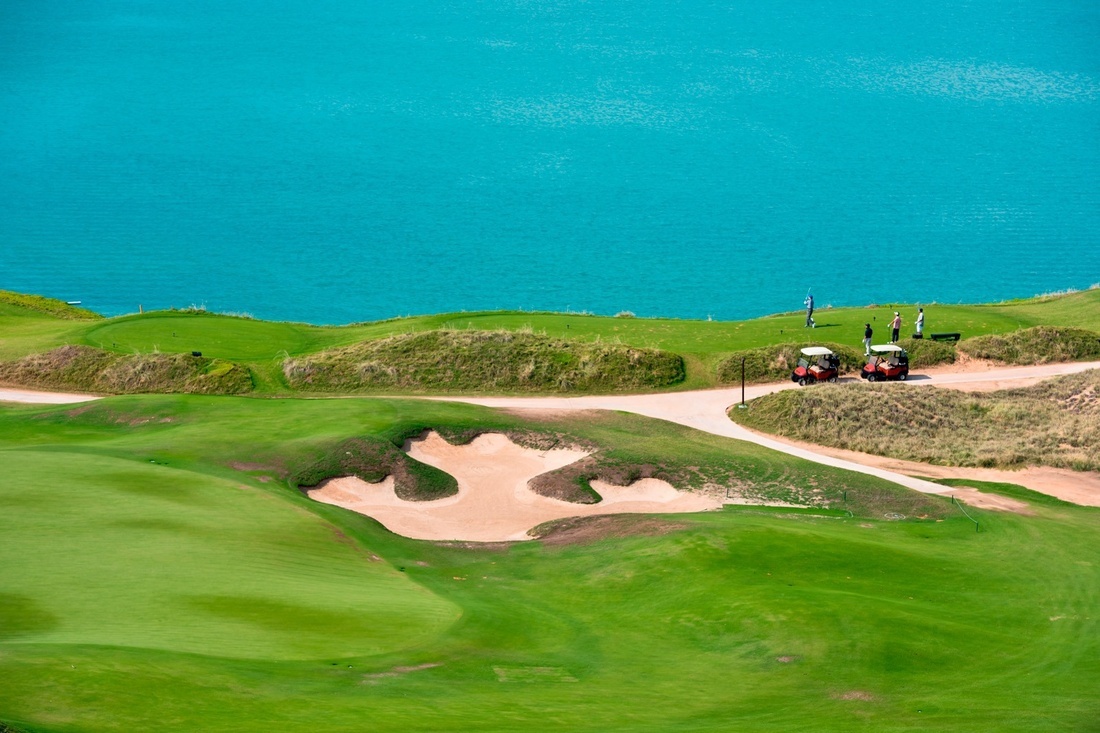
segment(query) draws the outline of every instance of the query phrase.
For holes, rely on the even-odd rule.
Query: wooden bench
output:
[[[930,334],[929,338],[934,341],[945,341],[958,342],[961,337],[961,333],[955,332],[953,333],[936,333]]]

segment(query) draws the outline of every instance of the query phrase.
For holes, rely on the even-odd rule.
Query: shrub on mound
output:
[[[1051,326],[1040,326],[1009,333],[975,337],[961,341],[958,349],[973,357],[993,360],[1007,364],[1026,365],[1100,358],[1100,333],[1083,329]]]
[[[122,355],[88,346],[68,345],[44,353],[30,355],[15,361],[0,363],[0,382],[19,386],[115,393],[160,393],[239,394],[253,389],[251,374],[246,367],[226,361],[182,354],[144,354]]]
[[[745,358],[745,378],[748,383],[772,382],[789,379],[801,356],[800,350],[809,344],[786,343],[735,352],[717,364],[717,377],[719,382],[727,384],[739,383],[741,378],[741,358]],[[820,345],[833,350],[840,358],[840,368],[841,374],[859,371],[864,363],[862,350],[835,343],[821,343]]]
[[[430,331],[365,342],[285,361],[282,369],[290,387],[318,391],[349,391],[385,389],[432,390],[562,392],[573,391],[622,391],[664,388],[682,381],[685,375],[682,357],[662,351],[608,344],[556,339],[529,333],[505,331]]]

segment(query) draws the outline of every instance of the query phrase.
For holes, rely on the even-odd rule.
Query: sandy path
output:
[[[822,464],[875,476],[925,493],[950,494],[952,489],[906,474],[906,467],[891,469],[870,460],[863,462],[863,454],[833,455],[818,446],[792,443],[751,431],[729,420],[725,411],[741,401],[741,392],[739,388],[641,395],[523,398],[516,397],[494,398],[433,398],[501,408],[579,410],[596,409],[624,411],[673,422],[714,434],[746,441]],[[1052,377],[1100,368],[1100,361],[1016,367],[985,368],[975,372],[960,372],[948,369],[927,371],[912,375],[905,384],[915,387],[931,386],[966,390],[983,385],[1019,386]],[[1095,505],[1100,502],[1095,475],[1071,473],[1059,477],[1061,498],[1076,497],[1076,503]],[[793,382],[746,386],[745,399],[751,399],[785,389],[798,388]],[[989,479],[1021,484],[1038,491],[1056,496],[1045,479],[1028,480],[1028,484],[1021,483],[1022,472],[1012,472],[1009,477]],[[931,466],[913,463],[915,475],[938,477]],[[959,477],[962,469],[951,469],[951,477]]]
[[[0,388],[0,402],[12,402],[38,404],[68,404],[84,402],[100,399],[100,396],[85,394],[53,392],[5,388]]]
[[[531,478],[574,462],[588,455],[585,451],[561,449],[541,451],[519,446],[501,434],[483,434],[467,445],[453,446],[433,431],[423,439],[406,443],[406,451],[414,458],[455,476],[459,492],[454,496],[427,502],[408,502],[396,496],[392,476],[374,485],[353,477],[333,479],[308,492],[312,499],[343,507],[375,518],[391,531],[415,539],[493,542],[531,539],[528,530],[549,520],[616,513],[675,513],[704,511],[721,507],[721,501],[705,495],[678,491],[666,482],[647,478],[623,488],[595,480],[591,485],[604,498],[599,504],[581,505],[542,496],[526,487]]]

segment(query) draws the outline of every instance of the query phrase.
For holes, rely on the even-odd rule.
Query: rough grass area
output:
[[[993,334],[966,339],[960,343],[958,349],[973,357],[987,359],[1013,365],[1028,365],[1058,362],[1088,360],[1100,358],[1100,333],[1078,328],[1047,326],[1038,326],[1003,334]]]
[[[400,444],[381,436],[366,436],[346,440],[322,451],[321,456],[312,463],[293,469],[289,479],[300,488],[314,487],[326,479],[354,475],[367,482],[378,482],[390,475],[394,475],[394,489],[398,497],[411,501],[428,501],[454,495],[458,490],[457,482],[452,476],[436,468],[415,460],[403,451]]]
[[[819,444],[941,465],[996,467],[1042,465],[1080,470],[1100,470],[1100,369],[1053,379],[1032,387],[988,393],[966,393],[944,389],[916,389],[903,385],[845,385],[833,390],[790,390],[752,400],[749,410],[732,411],[731,416],[749,427]]]
[[[590,456],[565,467],[539,475],[529,482],[529,488],[537,493],[548,497],[580,504],[596,504],[602,499],[591,485],[591,481],[600,480],[620,486],[626,486],[642,478],[656,478],[666,481],[675,486],[685,486],[689,483],[683,471],[648,463],[627,463],[610,460],[603,456]]]
[[[30,355],[14,361],[0,363],[0,383],[19,386],[110,393],[241,394],[252,390],[251,375],[246,367],[226,361],[182,354],[140,354],[122,355],[87,346],[70,345],[57,348],[45,353]]]
[[[802,343],[786,343],[735,352],[719,362],[716,368],[718,382],[724,384],[739,383],[741,378],[741,359],[745,358],[745,378],[747,383],[763,383],[789,379],[793,370],[803,356],[799,351],[808,344]],[[840,366],[841,374],[859,372],[864,362],[864,357],[861,350],[846,345],[830,342],[823,342],[818,344],[834,351],[840,358]]]
[[[0,290],[0,303],[12,305],[67,320],[100,320],[104,317],[90,310],[70,305],[61,300],[35,295],[24,294],[12,291]]]
[[[908,338],[899,340],[898,345],[905,349],[909,355],[911,369],[919,369],[944,364],[954,363],[959,355],[953,343],[931,341],[930,339],[914,339]]]
[[[288,384],[295,389],[339,392],[396,389],[408,390],[542,392],[601,391],[611,392],[656,389],[672,386],[685,379],[682,357],[652,349],[551,338],[531,333],[503,331],[459,331],[441,330],[414,334],[405,334],[284,361],[283,371]]]

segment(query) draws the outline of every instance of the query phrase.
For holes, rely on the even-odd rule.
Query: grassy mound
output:
[[[540,392],[596,391],[622,391],[656,389],[677,384],[684,379],[684,365],[681,356],[650,349],[551,338],[530,333],[502,331],[441,331],[399,335],[284,361],[283,371],[288,384],[295,389],[323,391],[351,391],[384,389]]]
[[[933,389],[917,390],[900,385],[850,385],[831,390],[791,390],[754,399],[749,409],[730,413],[740,422],[757,429],[823,445],[942,465],[997,467],[1043,465],[1081,470],[1100,470],[1100,369],[1054,379],[1032,387],[991,393],[970,393]]]
[[[428,501],[458,494],[458,486],[453,476],[409,457],[395,442],[379,436],[367,436],[345,440],[324,451],[317,460],[293,471],[289,479],[298,487],[314,487],[326,479],[354,475],[367,482],[378,482],[390,475],[394,475],[394,489],[398,497],[411,501]]]
[[[950,343],[933,341],[929,339],[914,339],[908,338],[899,340],[898,345],[905,349],[909,355],[911,369],[919,369],[944,364],[954,363],[958,355],[954,345]]]
[[[0,290],[0,303],[17,306],[29,310],[46,314],[60,319],[71,320],[102,320],[102,316],[90,310],[69,305],[63,301],[36,295],[25,294],[12,291]]]
[[[0,363],[0,383],[30,387],[116,393],[242,394],[252,389],[251,376],[247,368],[231,362],[181,354],[144,354],[122,355],[87,346],[63,346],[45,353],[27,356],[12,362]]]
[[[741,378],[741,359],[745,358],[745,378],[748,383],[774,382],[789,379],[801,356],[800,350],[808,344],[802,343],[786,343],[735,352],[717,364],[717,376],[719,383],[726,384],[739,383]],[[818,344],[833,350],[840,358],[840,366],[841,374],[859,371],[865,361],[861,350],[842,344],[825,342]]]
[[[1008,364],[1025,365],[1095,359],[1100,358],[1100,333],[1078,328],[1047,326],[1039,326],[1003,334],[993,334],[966,339],[959,344],[959,349],[972,357],[988,359]]]

